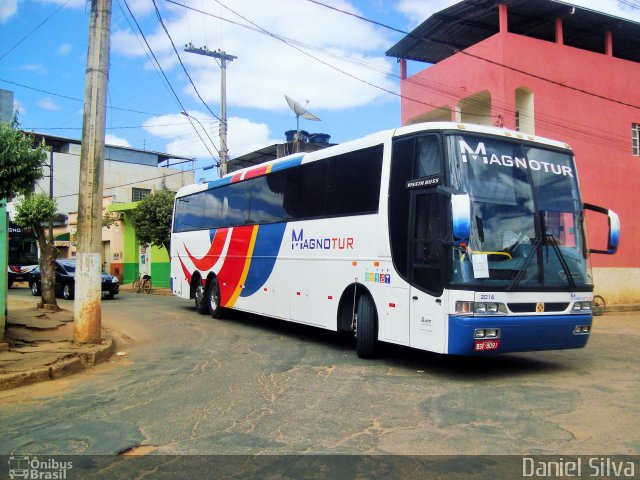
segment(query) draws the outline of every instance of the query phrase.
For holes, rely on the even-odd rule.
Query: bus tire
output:
[[[220,293],[219,284],[217,278],[213,277],[208,285],[207,292],[207,304],[212,318],[217,319],[222,319],[222,308],[220,302]]]
[[[374,303],[368,294],[361,294],[358,299],[357,306],[356,335],[356,350],[359,358],[375,358],[377,351],[377,315]]]
[[[199,314],[205,314],[209,313],[209,304],[207,301],[206,289],[202,285],[202,281],[198,278],[198,284],[195,288],[194,295],[194,300],[196,309]]]

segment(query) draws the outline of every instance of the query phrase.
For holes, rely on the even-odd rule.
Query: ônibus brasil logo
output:
[[[73,468],[72,461],[60,461],[52,458],[40,459],[36,456],[32,457],[28,456],[10,456],[8,460],[9,476],[11,480],[17,479],[34,480],[64,480],[68,478],[67,471]]]

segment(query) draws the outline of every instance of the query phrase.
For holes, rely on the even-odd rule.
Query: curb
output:
[[[114,345],[113,339],[109,337],[104,339],[102,344],[98,345],[95,349],[88,351],[73,353],[63,358],[56,359],[52,364],[22,372],[16,372],[0,374],[0,391],[11,389],[36,383],[61,378],[84,370],[92,366],[105,361],[112,356]]]
[[[605,313],[613,313],[637,311],[640,311],[640,304],[616,304],[612,305],[607,305],[606,308]]]

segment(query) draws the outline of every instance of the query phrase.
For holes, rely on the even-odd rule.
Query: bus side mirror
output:
[[[452,230],[455,241],[468,242],[470,237],[471,213],[471,201],[468,194],[451,194],[451,201],[452,223]]]
[[[615,254],[619,246],[620,234],[620,223],[619,216],[613,211],[594,205],[584,203],[584,209],[605,215],[608,217],[608,229],[607,250],[597,249],[590,249],[589,253],[611,254]]]

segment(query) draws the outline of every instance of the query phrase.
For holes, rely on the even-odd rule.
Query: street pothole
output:
[[[119,452],[119,455],[124,456],[142,456],[151,454],[160,447],[153,445],[141,445],[139,446],[133,446]]]

